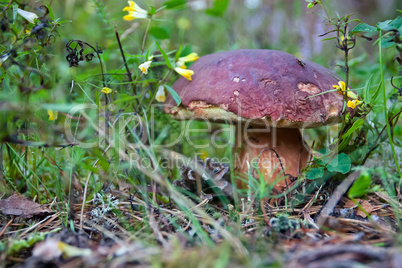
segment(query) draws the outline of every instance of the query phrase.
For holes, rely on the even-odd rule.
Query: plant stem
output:
[[[380,29],[379,36],[379,59],[380,63],[381,81],[381,85],[383,93],[383,106],[384,114],[386,122],[388,137],[389,135],[390,144],[396,166],[401,180],[402,180],[402,175],[397,158],[395,152],[395,150],[393,142],[393,138],[391,132],[390,125],[388,119],[388,112],[386,104],[387,98],[385,87],[384,79],[384,75],[382,57],[382,32]]]
[[[146,30],[144,34],[142,45],[141,51],[142,51],[143,54],[145,49],[145,45],[146,39],[148,34],[152,19],[149,19],[148,24]]]
[[[116,37],[120,50],[121,54],[126,70],[127,75],[129,80],[129,82],[133,82],[132,75],[129,69],[124,53],[119,36],[118,32],[115,26],[115,33]],[[133,88],[133,95],[137,95],[136,88],[136,84],[132,84]],[[139,104],[138,99],[135,99],[137,107],[138,107]]]

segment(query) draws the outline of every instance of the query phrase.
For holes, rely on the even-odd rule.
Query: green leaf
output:
[[[50,5],[51,4],[46,4],[47,10],[48,8],[49,16],[53,22],[54,20],[55,22],[54,14],[52,9]]]
[[[390,108],[389,107],[389,112],[388,116],[390,120],[396,113],[397,113],[402,110],[402,102],[394,102]]]
[[[66,23],[70,23],[73,21],[69,20],[64,20],[56,19],[55,22],[60,25]]]
[[[387,48],[393,46],[395,44],[394,39],[394,37],[392,36],[389,36],[382,38],[381,42],[382,48]]]
[[[135,96],[131,96],[126,94],[118,94],[117,98],[114,102],[113,100],[113,104],[117,104],[123,102],[128,102],[141,97],[140,95]]]
[[[180,46],[175,55],[175,61],[178,61],[179,58],[182,50],[183,49],[183,45],[180,45]]]
[[[151,16],[155,14],[156,12],[156,11],[155,7],[151,6],[150,9],[149,13]]]
[[[72,109],[81,104],[74,103],[58,104],[44,103],[46,104],[41,104],[40,107],[47,110],[59,111],[64,112],[68,112]]]
[[[388,20],[383,22],[379,22],[376,27],[384,31],[388,31],[394,29],[399,29],[402,25],[402,17],[398,16],[396,19],[392,20]]]
[[[0,67],[0,83],[2,79],[6,76],[6,72],[4,68],[2,67]]]
[[[222,16],[225,12],[229,4],[229,1],[231,0],[214,0],[213,7],[209,9],[206,10],[206,14],[214,16]]]
[[[318,168],[314,168],[314,167],[309,169],[306,173],[306,175],[307,179],[312,180],[314,180],[322,177],[324,173],[324,167],[320,166]]]
[[[171,95],[175,101],[178,107],[181,103],[181,99],[180,97],[175,90],[171,87],[167,85],[164,85],[164,86],[168,91]]]
[[[325,38],[320,41],[326,41],[336,39],[336,37],[328,37],[330,38]]]
[[[352,34],[357,33],[363,32],[368,33],[375,33],[377,32],[377,28],[373,26],[369,25],[365,23],[360,23],[356,27],[355,26],[351,32]]]
[[[370,78],[366,81],[364,91],[364,102],[368,105],[372,104],[371,103],[371,96],[370,91],[372,80],[373,74],[371,74]]]
[[[341,153],[333,158],[328,164],[327,167],[328,171],[333,172],[339,172],[343,174],[345,174],[350,171],[351,167],[351,160],[349,156],[344,153]]]
[[[342,139],[346,138],[347,137],[353,133],[354,131],[362,126],[364,122],[364,119],[358,119],[352,126],[344,135],[343,133]]]
[[[168,56],[167,55],[163,50],[159,44],[157,43],[159,42],[155,42],[155,43],[160,51],[162,53],[163,57],[164,58],[166,63],[169,68],[172,68],[172,65],[170,61]]]
[[[370,192],[371,192],[370,186],[371,184],[371,176],[367,171],[363,171],[359,177],[354,183],[351,188],[350,188],[348,193],[348,197],[352,199],[353,198],[357,198],[362,196]]]
[[[379,99],[382,98],[382,93],[381,89],[382,81],[381,81],[375,90],[371,93],[370,92],[371,96],[371,99],[372,103],[377,104],[375,103],[379,103]]]
[[[151,27],[149,30],[149,34],[150,34],[156,38],[159,39],[168,39],[170,37],[169,33],[165,28],[159,27]]]
[[[171,9],[175,8],[180,7],[186,4],[188,2],[185,0],[171,0],[164,2],[164,4],[162,5],[166,6],[167,9]]]
[[[314,7],[314,3],[309,3],[307,7],[310,9]]]
[[[347,137],[342,139],[342,141],[339,145],[337,149],[339,150],[337,151],[340,151],[344,149],[349,143],[353,136],[349,135],[351,136],[347,136]]]

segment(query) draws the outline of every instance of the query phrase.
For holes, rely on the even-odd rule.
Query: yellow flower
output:
[[[349,87],[346,91],[346,86],[344,81],[340,81],[339,80],[338,85],[333,85],[333,88],[335,88],[339,90],[342,94],[346,94],[348,97],[353,99],[356,100],[358,99],[358,96],[354,93],[351,91],[350,91]]]
[[[113,92],[113,90],[107,87],[105,87],[100,91],[106,94],[109,94]]]
[[[47,110],[49,116],[49,120],[52,121],[56,120],[58,117],[58,113],[57,111],[55,112],[49,109],[48,112]]]
[[[128,1],[129,6],[124,8],[123,11],[127,11],[130,13],[122,18],[128,21],[136,19],[139,19],[148,18],[148,12],[140,7],[133,1]]]
[[[195,61],[199,59],[199,57],[197,53],[190,53],[190,54],[184,57],[181,57],[177,60],[183,62],[188,62]]]
[[[177,67],[173,69],[175,70],[175,71],[187,79],[191,81],[192,81],[192,80],[191,76],[194,75],[194,71],[187,69],[186,69],[182,67]]]
[[[346,43],[348,46],[353,45],[353,43],[352,39],[348,36],[345,37],[343,34],[340,34],[338,38],[338,45],[339,47],[343,47],[346,39]]]
[[[148,73],[148,69],[150,66],[152,61],[150,60],[148,61],[147,61],[139,65],[139,69],[143,72],[142,73],[146,74]]]
[[[184,64],[187,62],[195,61],[199,59],[199,57],[197,53],[190,53],[190,54],[184,57],[180,57],[176,63],[175,62],[176,68],[174,68],[175,71],[187,79],[191,81],[192,81],[191,76],[194,75],[194,71],[190,70],[187,70],[187,66]]]
[[[164,86],[162,85],[160,85],[157,92],[155,96],[156,101],[161,102],[165,102],[166,100],[166,94],[164,88]]]
[[[180,57],[176,63],[176,66],[181,68],[185,69],[187,68],[185,64],[187,62],[195,61],[199,59],[199,57],[197,53],[190,53],[190,54],[184,57]]]
[[[362,101],[356,100],[351,100],[353,101],[348,101],[347,106],[353,109],[357,107],[355,106],[357,106],[362,103]]]
[[[34,24],[34,20],[38,18],[38,15],[34,13],[30,12],[17,8],[17,13],[23,17],[25,19],[31,23]]]

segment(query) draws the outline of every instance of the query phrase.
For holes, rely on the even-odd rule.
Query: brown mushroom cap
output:
[[[255,119],[252,124],[263,125],[268,124],[275,127],[288,127],[293,128],[312,127],[339,122],[344,101],[343,96],[339,91],[333,91],[306,99],[308,97],[333,89],[332,85],[337,85],[339,80],[333,72],[315,63],[303,61],[288,53],[271,50],[264,50],[242,49],[203,56],[190,67],[195,73],[190,81],[182,77],[172,86],[182,99],[182,103],[178,108],[170,95],[167,101],[165,111],[174,118],[180,120],[199,118],[207,118],[216,121],[244,121],[248,119]]]

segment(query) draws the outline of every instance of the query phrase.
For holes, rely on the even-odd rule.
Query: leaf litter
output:
[[[236,267],[250,266],[255,267],[269,266],[278,264],[284,267],[339,267],[339,265],[365,265],[369,267],[400,267],[401,253],[394,246],[397,224],[393,207],[388,204],[389,198],[383,193],[371,193],[360,199],[352,200],[341,194],[335,206],[319,225],[318,221],[329,199],[339,187],[331,184],[323,191],[319,190],[306,196],[304,202],[290,206],[274,206],[267,200],[263,202],[265,214],[258,209],[259,202],[255,200],[242,201],[239,212],[230,205],[224,206],[219,200],[223,196],[229,200],[234,199],[230,182],[227,178],[230,173],[226,166],[209,160],[204,162],[195,158],[193,164],[198,163],[201,169],[185,166],[180,170],[182,179],[176,182],[176,187],[183,189],[196,204],[194,208],[203,209],[214,218],[216,222],[210,222],[195,210],[191,212],[183,210],[174,202],[160,202],[158,206],[151,202],[148,196],[137,191],[133,193],[129,187],[122,186],[119,190],[111,188],[104,193],[94,195],[94,199],[85,205],[83,219],[83,229],[80,230],[80,216],[81,203],[74,204],[68,217],[70,226],[66,227],[59,214],[52,216],[51,210],[17,194],[0,201],[1,221],[1,239],[0,249],[7,250],[12,244],[3,241],[12,241],[17,233],[20,241],[24,240],[28,241],[37,233],[46,233],[41,242],[26,245],[24,249],[18,250],[9,255],[0,255],[2,262],[19,267],[39,267],[45,265],[72,267],[83,266],[94,267],[150,266],[157,263],[167,267],[180,267],[186,264],[214,264],[223,253],[227,255],[227,264]],[[235,245],[227,242],[223,236],[223,230],[228,230],[232,236],[238,237],[246,246],[245,254],[239,254],[234,251]],[[211,248],[203,246],[206,241],[210,241],[215,245]],[[220,224],[224,229],[219,229],[215,224]],[[202,226],[196,226],[196,218]],[[259,257],[249,259],[251,254]],[[49,215],[43,220],[38,220],[45,215]],[[201,231],[207,236],[202,238]],[[146,187],[145,192],[153,188]],[[293,195],[301,189],[295,189]],[[218,184],[213,187],[214,180]]]

